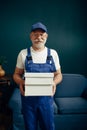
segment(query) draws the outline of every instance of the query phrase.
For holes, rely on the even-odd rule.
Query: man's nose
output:
[[[37,35],[37,38],[40,39],[41,37],[41,35]]]

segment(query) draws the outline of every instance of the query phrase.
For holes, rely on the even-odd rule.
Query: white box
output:
[[[25,96],[48,96],[52,95],[52,87],[54,74],[52,73],[25,73]]]

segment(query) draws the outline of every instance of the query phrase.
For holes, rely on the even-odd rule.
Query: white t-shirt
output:
[[[46,63],[47,55],[47,47],[43,48],[45,49],[39,52],[35,51],[31,46],[30,48],[32,57],[33,63]],[[25,71],[25,61],[27,53],[27,49],[22,49],[24,50],[21,50],[19,54],[18,54],[16,67],[21,68],[19,69],[24,69]],[[51,49],[51,55],[53,58],[55,64],[56,70],[60,69],[59,57],[57,53],[54,49]]]

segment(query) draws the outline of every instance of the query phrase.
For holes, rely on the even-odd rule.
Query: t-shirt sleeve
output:
[[[21,68],[19,69],[24,69],[24,65],[22,56],[22,52],[21,51],[18,55],[17,60],[16,67]]]
[[[56,51],[52,49],[51,52],[51,53],[53,57],[54,62],[55,64],[56,70],[59,70],[61,68],[59,59],[59,55],[58,55],[57,51]]]

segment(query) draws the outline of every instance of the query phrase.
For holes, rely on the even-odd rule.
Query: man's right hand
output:
[[[16,67],[15,70],[14,75],[13,73],[13,78],[14,80],[19,86],[21,94],[24,95],[24,92],[25,82],[22,78],[22,76],[24,73],[24,69],[20,69]]]
[[[21,94],[24,96],[25,91],[25,87],[24,84],[20,84],[20,86],[19,86]]]

